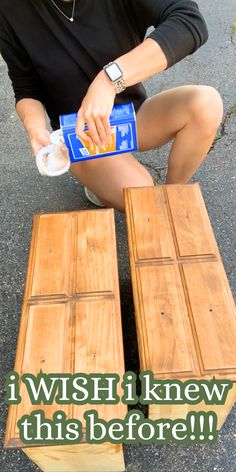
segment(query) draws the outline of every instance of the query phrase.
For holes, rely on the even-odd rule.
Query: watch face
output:
[[[123,75],[120,69],[117,64],[114,63],[106,68],[106,71],[108,75],[112,81],[115,81],[121,78]]]

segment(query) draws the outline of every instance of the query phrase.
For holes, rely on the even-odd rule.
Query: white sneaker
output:
[[[85,188],[85,194],[88,200],[94,204],[94,205],[105,208],[107,206],[103,204],[98,198],[95,194],[86,187]]]

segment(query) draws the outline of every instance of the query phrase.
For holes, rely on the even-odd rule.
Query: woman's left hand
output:
[[[90,143],[94,142],[98,147],[103,148],[109,141],[111,137],[111,128],[109,119],[113,108],[116,94],[116,90],[115,86],[106,76],[104,71],[101,71],[96,77],[90,86],[78,112],[76,128],[76,135],[80,138]],[[89,132],[89,137],[84,130],[85,123],[87,123]]]

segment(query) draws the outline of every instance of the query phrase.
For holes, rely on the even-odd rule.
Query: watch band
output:
[[[126,89],[126,85],[124,79],[122,78],[114,82],[116,88],[117,94],[121,93]]]

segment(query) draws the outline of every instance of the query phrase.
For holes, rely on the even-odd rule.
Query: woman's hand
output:
[[[34,155],[36,155],[41,148],[50,144],[51,143],[50,136],[50,132],[45,128],[36,127],[32,127],[27,130],[29,139]]]
[[[116,91],[115,85],[107,78],[104,71],[101,71],[94,80],[90,86],[79,110],[76,127],[76,133],[78,137],[90,143],[94,142],[98,147],[103,148],[109,141],[111,137],[111,130],[109,118],[113,108]],[[85,123],[87,123],[89,132],[89,137],[84,130]]]

